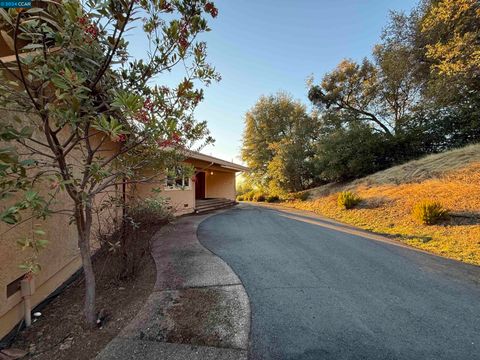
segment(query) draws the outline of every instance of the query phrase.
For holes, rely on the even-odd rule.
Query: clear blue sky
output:
[[[218,17],[210,21],[211,32],[201,38],[207,41],[209,60],[221,74],[222,81],[211,85],[205,92],[205,100],[199,106],[196,112],[198,120],[207,120],[212,134],[216,141],[215,145],[204,148],[202,152],[231,161],[240,162],[239,157],[245,112],[252,107],[260,96],[283,90],[308,104],[306,85],[306,80],[311,74],[318,80],[345,58],[357,60],[370,55],[373,45],[379,41],[382,29],[387,23],[389,10],[409,10],[417,4],[419,0],[216,0],[215,4],[219,9]]]

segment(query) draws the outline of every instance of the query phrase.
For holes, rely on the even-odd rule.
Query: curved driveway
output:
[[[273,210],[263,207],[241,205],[231,210],[212,217],[201,223],[197,234],[202,244],[224,259],[240,277],[250,297],[252,316],[250,359],[307,360],[336,359],[403,359],[407,360],[480,359],[480,268],[441,258],[407,248],[365,232],[302,212]]]

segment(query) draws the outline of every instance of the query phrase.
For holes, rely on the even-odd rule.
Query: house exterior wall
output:
[[[150,197],[154,194],[153,189],[160,189],[160,195],[168,199],[173,211],[177,215],[181,215],[195,212],[195,184],[193,180],[190,180],[190,185],[188,189],[165,189],[164,182],[164,176],[158,175],[155,180],[145,183],[136,184],[132,189],[132,196],[144,199]],[[235,172],[227,170],[221,167],[213,165],[207,162],[194,159],[187,159],[186,162],[194,166],[196,171],[205,171],[205,176],[206,187],[205,196],[208,198],[225,198],[235,200],[236,196],[235,183]],[[154,174],[146,170],[144,174],[146,177]]]
[[[31,235],[33,230],[38,227],[46,232],[45,238],[49,241],[46,248],[40,251],[37,262],[41,265],[41,271],[34,276],[36,289],[31,298],[32,307],[36,306],[74,274],[82,266],[77,243],[77,234],[75,225],[70,223],[70,217],[65,214],[53,214],[45,220],[27,220],[28,214],[24,213],[24,222],[14,227],[9,226],[0,221],[0,339],[9,333],[24,316],[23,301],[19,290],[7,298],[7,286],[24,275],[25,271],[19,268],[20,264],[32,255],[29,249],[22,251],[16,241]],[[70,209],[73,202],[65,191],[61,191],[57,194],[54,209]],[[109,209],[99,214],[99,221],[103,222],[121,215],[119,211]],[[117,146],[114,142],[103,145],[102,155],[106,156],[111,155]],[[36,190],[43,194],[48,193],[50,184],[46,182],[40,182]],[[2,201],[0,209],[6,208],[17,200],[13,197]],[[8,121],[11,115],[6,112],[0,112],[3,121]],[[93,234],[99,225],[96,221],[93,225]],[[34,133],[34,137],[41,139],[41,134]],[[105,193],[104,197],[116,192],[114,188],[109,194]],[[99,244],[93,243],[93,249]],[[91,140],[95,145],[95,138]],[[98,197],[97,203],[102,200]]]
[[[64,215],[54,215],[46,221],[30,220],[12,229],[4,224],[0,224],[0,338],[6,335],[24,316],[22,297],[19,291],[7,298],[7,285],[25,274],[18,266],[31,255],[30,250],[21,251],[20,247],[16,244],[17,240],[29,236],[37,224],[46,232],[45,238],[49,240],[48,246],[40,252],[38,261],[42,269],[35,277],[36,290],[32,298],[33,307],[38,304],[80,268],[81,264],[77,243],[76,231],[74,226],[70,226],[68,217]],[[59,201],[68,204],[69,200],[65,194],[59,194]]]
[[[232,200],[235,200],[236,191],[235,188],[235,172],[224,172],[213,169],[206,172],[206,198],[224,198]]]
[[[132,196],[143,199],[151,197],[155,194],[152,190],[156,189],[160,189],[160,196],[167,198],[172,209],[176,216],[195,212],[194,211],[195,205],[195,191],[194,182],[190,180],[190,187],[187,189],[165,189],[163,177],[161,174],[156,180],[145,183],[136,184],[132,189]]]
[[[236,196],[236,188],[235,184],[236,180],[235,176],[236,172],[213,164],[208,162],[194,159],[189,159],[185,162],[191,163],[195,167],[197,171],[205,171],[205,177],[206,187],[205,196],[208,198],[223,198],[235,200]]]

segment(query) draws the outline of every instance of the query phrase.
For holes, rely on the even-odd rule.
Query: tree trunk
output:
[[[91,204],[87,203],[85,207],[81,204],[76,207],[76,215],[75,213],[78,233],[78,244],[82,260],[85,279],[85,293],[84,312],[87,323],[93,326],[96,324],[95,297],[95,276],[92,263],[90,248],[90,234],[92,222],[91,209]]]

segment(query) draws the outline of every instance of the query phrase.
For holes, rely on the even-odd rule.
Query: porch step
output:
[[[223,198],[212,198],[210,199],[206,199],[196,200],[196,206],[198,207],[210,205],[232,201],[232,200],[227,199]]]
[[[196,208],[195,213],[199,214],[202,213],[228,207],[238,204],[237,202],[231,201],[231,202],[223,204],[218,204],[213,206],[198,208]]]
[[[214,198],[210,199],[206,199],[198,200],[196,202],[195,212],[197,213],[201,213],[231,206],[237,204],[236,201],[228,199],[220,198]]]

